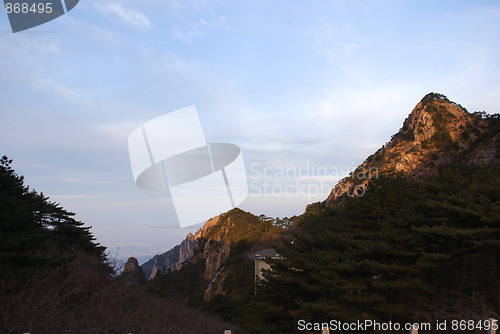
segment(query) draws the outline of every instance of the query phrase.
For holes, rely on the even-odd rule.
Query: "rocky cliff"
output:
[[[232,249],[238,242],[243,240],[249,243],[255,243],[267,232],[272,228],[272,224],[268,221],[263,221],[258,217],[250,213],[237,209],[233,209],[227,213],[210,220],[197,234],[201,246],[203,242],[203,253],[200,260],[205,262],[204,279],[209,282],[204,294],[204,300],[207,301],[216,294],[224,294],[224,283],[228,275],[225,265]]]
[[[265,233],[270,231],[273,227],[270,220],[263,220],[252,214],[236,208],[226,213],[208,220],[194,235],[190,234],[182,243],[165,253],[156,256],[141,266],[150,280],[158,275],[165,274],[169,271],[179,270],[187,262],[203,265],[202,279],[205,283],[203,300],[208,300],[216,294],[223,294],[223,284],[227,275],[225,265],[231,251],[236,244],[243,240],[250,243],[258,241]]]
[[[341,180],[334,188],[324,203],[327,206],[335,205],[347,197],[358,196],[363,194],[370,179],[384,173],[391,173],[400,172],[416,179],[428,179],[436,177],[442,169],[458,161],[467,164],[500,164],[500,119],[498,114],[488,115],[483,112],[470,113],[460,105],[449,100],[443,94],[430,93],[419,102],[404,122],[402,127],[386,145],[370,156],[347,177]]]
[[[138,260],[134,257],[130,257],[126,263],[125,263],[123,272],[121,273],[121,277],[125,280],[127,285],[131,285],[142,284],[146,283],[146,279],[143,271],[139,265]]]
[[[181,243],[163,254],[156,255],[141,266],[148,280],[153,279],[158,272],[165,271],[173,271],[178,270],[191,259],[201,240],[201,248],[207,245],[206,250],[202,252],[204,258],[206,258],[208,263],[208,272],[211,273],[215,271],[214,267],[223,260],[215,260],[213,255],[209,250],[213,249],[216,241],[221,241],[224,233],[228,234],[229,230],[225,227],[220,215],[216,216],[205,223],[203,227],[198,230],[194,235],[190,233],[187,236]]]
[[[141,267],[145,274],[148,280],[154,278],[158,271],[165,270],[177,270],[181,268],[183,264],[190,260],[196,248],[197,243],[196,238],[190,232],[181,244],[162,254],[154,256],[153,258],[144,263]]]

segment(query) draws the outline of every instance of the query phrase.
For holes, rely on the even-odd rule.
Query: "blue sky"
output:
[[[196,104],[208,142],[233,142],[241,147],[251,185],[250,197],[239,207],[254,213],[284,217],[302,213],[307,203],[324,199],[335,182],[386,142],[401,126],[404,119],[424,95],[432,91],[442,93],[471,111],[499,112],[500,82],[500,3],[496,1],[266,1],[82,0],[72,11],[50,23],[12,35],[6,14],[0,16],[0,95],[1,153],[13,159],[16,170],[25,176],[27,183],[78,215],[112,254],[122,258],[134,255],[142,262],[154,254],[168,250],[200,225],[181,230],[172,221],[172,203],[161,193],[142,190],[135,186],[130,167],[127,145],[128,134],[143,123],[167,112]],[[297,191],[291,194],[266,193],[265,182],[276,189],[291,183]],[[298,181],[284,172],[301,169],[305,172]],[[319,192],[302,186],[323,185]],[[329,170],[328,176],[317,171]]]

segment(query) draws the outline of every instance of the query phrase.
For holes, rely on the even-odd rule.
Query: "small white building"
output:
[[[254,260],[255,268],[255,272],[255,280],[264,279],[263,274],[263,270],[270,269],[270,264],[266,263],[266,259],[283,259],[283,257],[277,253],[274,249],[271,248],[267,249],[263,249],[258,251],[254,254],[248,255],[251,260]]]

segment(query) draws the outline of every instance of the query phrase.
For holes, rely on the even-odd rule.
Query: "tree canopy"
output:
[[[57,203],[51,202],[48,197],[31,189],[24,184],[24,177],[17,174],[11,166],[12,162],[8,157],[4,156],[0,159],[0,268],[2,281],[13,279],[19,281],[43,270],[48,269],[63,263],[70,258],[76,252],[80,251],[96,257],[103,262],[105,258],[105,247],[98,244],[90,231],[90,227],[84,227],[82,222],[78,221],[74,218],[75,214],[64,209]]]
[[[474,297],[475,302],[481,301],[491,311],[498,313],[499,271],[498,259],[500,214],[500,166],[481,166],[471,167],[457,166],[442,173],[439,179],[432,181],[414,181],[401,176],[382,176],[371,182],[365,195],[348,201],[337,207],[306,215],[292,241],[285,241],[285,246],[277,249],[286,260],[272,261],[272,270],[265,273],[266,279],[258,290],[269,309],[273,309],[282,319],[288,319],[290,326],[297,318],[325,322],[330,320],[351,321],[367,319],[406,322],[418,319],[418,307],[431,304],[444,293],[455,292],[460,295]],[[477,309],[476,316],[487,316]]]

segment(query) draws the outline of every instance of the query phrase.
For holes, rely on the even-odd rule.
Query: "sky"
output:
[[[286,217],[301,214],[308,203],[324,200],[335,183],[391,138],[417,103],[429,92],[441,93],[471,111],[500,112],[500,5],[499,1],[373,0],[369,1],[297,0],[160,0],[82,0],[74,9],[57,19],[23,32],[12,33],[6,13],[0,15],[0,126],[0,153],[14,160],[13,166],[29,185],[76,215],[108,249],[110,256],[125,260],[130,256],[138,257],[140,263],[179,244],[186,235],[203,225],[179,228],[172,202],[165,192],[142,190],[135,185],[129,160],[128,135],[150,119],[195,104],[207,142],[232,143],[240,147],[247,171],[249,197],[238,206],[257,215]]]

